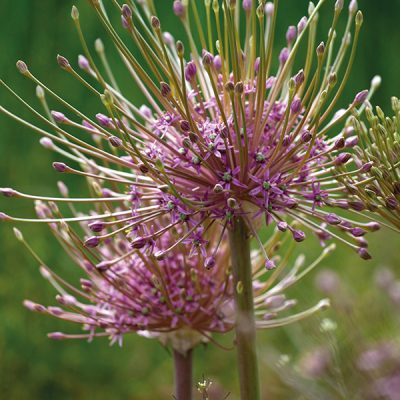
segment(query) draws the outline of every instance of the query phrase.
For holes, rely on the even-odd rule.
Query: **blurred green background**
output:
[[[0,397],[11,400],[54,399],[132,399],[143,400],[172,398],[171,356],[155,342],[134,336],[127,337],[123,348],[109,346],[106,339],[92,342],[52,342],[45,337],[48,331],[67,331],[70,327],[56,320],[28,313],[21,305],[23,299],[30,298],[44,304],[54,304],[54,291],[41,278],[35,262],[14,238],[10,225],[2,223],[0,229]],[[88,92],[58,68],[55,57],[59,52],[75,63],[81,48],[69,14],[74,3],[80,8],[82,25],[89,43],[106,34],[85,0],[0,0],[0,76],[33,104],[37,105],[33,85],[15,70],[15,61],[23,58],[37,75],[76,106],[93,115],[101,108],[98,100],[88,96]],[[395,306],[375,289],[372,277],[377,267],[385,264],[395,270],[400,268],[399,239],[392,232],[384,230],[371,239],[374,261],[365,263],[346,249],[340,249],[323,265],[336,270],[351,293],[351,307],[357,316],[351,332],[347,331],[348,315],[333,309],[324,314],[336,320],[340,345],[337,354],[343,357],[349,337],[362,337],[367,341],[399,335],[399,324]],[[359,1],[366,17],[357,58],[350,82],[344,95],[344,104],[351,102],[355,93],[368,87],[370,79],[376,74],[384,76],[383,84],[373,101],[388,111],[391,95],[400,95],[400,31],[399,27],[400,1],[366,1]],[[28,193],[56,195],[57,174],[51,167],[51,162],[59,159],[39,145],[36,134],[0,115],[0,186],[17,188]],[[259,340],[262,363],[261,369],[264,385],[277,399],[308,398],[289,390],[271,367],[270,348],[297,356],[300,348],[311,346],[320,340],[318,329],[320,318],[316,317],[293,328],[260,333]],[[224,389],[213,398],[220,399],[229,391],[232,399],[237,398],[236,373],[234,369],[234,352],[225,352],[210,346],[196,350],[195,376],[199,381],[204,374]],[[75,276],[70,264],[44,226],[20,226],[30,243],[48,264],[67,277]],[[279,21],[279,40],[282,45],[286,27],[297,22],[305,12],[308,2],[304,0],[282,0]],[[13,215],[33,216],[30,201],[0,198],[0,210]],[[164,27],[178,37],[181,31],[170,10],[173,0],[155,0]],[[310,306],[322,295],[314,288],[312,275],[295,294],[302,306]],[[112,60],[116,73],[134,100],[140,101],[134,84],[127,80],[118,60]],[[328,1],[321,14],[320,39],[324,40],[334,1]],[[0,103],[31,120],[29,115],[1,89]],[[318,254],[318,245],[312,241],[298,248],[310,256]],[[84,182],[78,179],[69,179],[72,192],[78,194]],[[223,341],[228,346],[233,339],[229,337]],[[298,338],[305,338],[301,345]]]

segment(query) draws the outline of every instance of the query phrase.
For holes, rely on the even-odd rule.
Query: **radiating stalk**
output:
[[[193,390],[192,365],[192,350],[187,351],[185,355],[175,350],[174,351],[175,380],[175,400],[192,400],[193,396]]]
[[[240,386],[241,400],[260,400],[260,395],[256,346],[256,336],[252,282],[252,273],[250,257],[250,248],[249,233],[245,221],[241,218],[237,218],[234,222],[233,227],[230,231],[229,236],[232,260],[233,280],[235,291],[236,327],[236,341]]]

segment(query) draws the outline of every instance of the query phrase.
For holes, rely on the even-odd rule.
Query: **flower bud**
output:
[[[19,60],[16,64],[17,68],[21,74],[26,75],[29,71],[27,65],[24,61]]]
[[[173,4],[173,11],[177,17],[183,18],[185,15],[185,8],[181,0],[175,0]]]
[[[68,171],[69,169],[69,167],[64,163],[58,162],[54,162],[52,165],[54,169],[58,172],[59,172],[63,173]]]
[[[98,246],[100,242],[100,240],[97,236],[93,236],[86,239],[84,243],[85,247],[94,248]]]
[[[164,82],[161,82],[160,85],[160,90],[163,97],[169,97],[171,94],[171,89],[168,83]]]
[[[69,62],[64,56],[58,55],[57,56],[57,60],[58,64],[62,69],[67,70],[71,69],[71,67]]]
[[[295,230],[292,232],[293,238],[296,242],[301,242],[305,240],[306,236],[304,232],[299,230]]]
[[[366,90],[359,92],[355,97],[354,102],[353,100],[353,105],[356,106],[363,105],[366,100],[368,96],[369,92],[368,90]]]

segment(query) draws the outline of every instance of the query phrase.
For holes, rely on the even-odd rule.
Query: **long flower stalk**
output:
[[[236,315],[236,322],[235,326],[236,336],[236,343],[238,359],[238,368],[240,384],[241,400],[256,400],[260,399],[260,392],[257,360],[256,339],[256,327],[254,315],[253,285],[250,250],[249,232],[245,222],[241,217],[234,220],[232,229],[229,234],[231,255],[232,259],[232,270]]]
[[[191,349],[184,354],[178,351],[174,351],[175,380],[175,396],[176,400],[192,400],[193,396],[193,380],[192,376],[193,352]]]

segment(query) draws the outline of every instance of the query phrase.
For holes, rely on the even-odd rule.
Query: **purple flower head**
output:
[[[256,1],[229,2],[246,22],[252,41],[247,43],[230,15],[231,8],[221,7],[219,11],[222,36],[217,43],[206,35],[192,35],[199,24],[184,0],[175,0],[171,11],[184,26],[189,40],[175,40],[163,30],[163,21],[155,15],[149,17],[150,5],[144,1],[134,7],[123,5],[121,11],[125,26],[138,38],[146,37],[145,41],[135,40],[136,49],[130,54],[131,46],[124,46],[116,31],[110,37],[123,56],[125,65],[135,84],[146,100],[146,107],[136,106],[106,78],[97,73],[100,68],[80,56],[82,70],[106,89],[101,93],[94,91],[105,107],[94,118],[72,107],[52,114],[55,122],[64,124],[56,133],[39,128],[49,147],[70,158],[72,167],[60,161],[52,164],[57,171],[81,176],[93,182],[91,190],[93,201],[104,213],[100,219],[91,214],[66,215],[62,218],[89,218],[93,226],[85,228],[85,251],[103,246],[115,238],[107,232],[110,227],[117,232],[118,242],[115,246],[127,252],[141,250],[149,256],[166,257],[175,247],[163,240],[164,235],[177,236],[176,243],[186,245],[190,254],[199,258],[213,270],[213,247],[207,238],[209,226],[224,234],[232,229],[235,219],[243,219],[251,236],[256,236],[262,222],[277,227],[280,232],[288,231],[296,242],[302,242],[307,235],[301,226],[308,227],[323,243],[334,238],[347,244],[366,259],[365,243],[359,239],[368,230],[365,224],[349,216],[338,221],[332,216],[343,209],[350,213],[373,212],[382,208],[397,214],[399,210],[400,183],[395,181],[375,191],[378,180],[385,181],[393,172],[397,154],[395,149],[382,160],[383,166],[369,164],[374,160],[362,160],[356,137],[363,124],[356,124],[354,116],[364,110],[368,93],[364,91],[345,101],[349,105],[335,114],[336,102],[344,88],[332,83],[340,63],[328,63],[343,56],[349,46],[337,49],[331,39],[310,50],[317,53],[318,63],[310,62],[296,46],[307,46],[308,29],[317,32],[317,13],[311,4],[308,18],[302,18],[298,25],[287,28],[287,47],[281,50],[277,67],[270,59],[277,51],[275,43],[264,43],[263,37],[251,34],[258,31],[259,18],[248,18],[254,11],[273,30],[277,9],[270,1],[256,11]],[[16,66],[24,76],[32,78],[41,88],[45,87],[20,60]],[[58,60],[63,69],[73,72],[68,60],[59,55]],[[96,10],[103,21],[110,21],[101,6]],[[39,204],[40,216],[48,214],[47,205]],[[97,40],[96,49],[104,53],[104,47]],[[355,37],[345,30],[343,40]],[[137,51],[143,54],[139,62],[133,55]],[[88,199],[76,198],[77,203],[89,203]],[[120,216],[125,222],[120,226],[115,225]],[[142,21],[147,24],[146,32],[141,32]],[[355,172],[345,173],[350,166],[355,166]],[[329,76],[319,75],[324,70],[332,72]],[[211,32],[218,31],[218,26],[211,26]],[[268,36],[272,40],[276,33],[271,31]],[[390,128],[378,123],[380,130]],[[103,220],[104,226],[93,224]]]
[[[71,259],[83,270],[79,288],[75,287],[55,274],[49,267],[40,267],[42,277],[54,286],[59,293],[56,297],[57,306],[44,306],[29,300],[24,301],[25,307],[29,310],[81,325],[84,332],[72,334],[58,332],[48,334],[49,338],[57,340],[76,339],[86,339],[90,341],[97,337],[109,337],[111,344],[117,343],[121,345],[125,334],[135,333],[158,339],[164,344],[170,345],[176,350],[185,352],[200,343],[208,341],[209,335],[214,332],[224,333],[234,327],[233,293],[232,280],[229,275],[230,257],[226,243],[218,229],[211,227],[206,231],[194,229],[188,240],[179,238],[179,233],[164,232],[161,226],[153,227],[153,236],[160,235],[163,250],[169,247],[171,251],[157,250],[145,256],[139,248],[132,249],[132,244],[141,242],[141,247],[146,241],[145,237],[148,228],[140,227],[135,239],[122,239],[126,244],[121,246],[116,236],[111,236],[113,229],[123,224],[129,229],[135,217],[128,213],[119,213],[116,225],[101,223],[101,216],[97,214],[97,220],[89,223],[91,229],[101,226],[103,238],[91,252],[99,262],[95,263],[82,257],[79,251],[70,252]],[[289,311],[297,301],[286,298],[285,290],[295,284],[312,269],[305,265],[303,256],[280,265],[278,254],[270,254],[267,263],[260,251],[252,255],[252,267],[260,280],[254,281],[253,285],[257,315],[257,325],[260,329],[283,325],[306,317],[326,307],[325,299],[315,306],[289,318],[279,318],[278,314]],[[75,250],[73,235],[66,234],[62,225],[55,225],[51,232],[65,245]],[[212,247],[212,255],[204,260],[197,256],[202,247]],[[316,262],[310,264],[313,268],[332,251],[333,247],[325,249]],[[262,249],[272,248],[277,239],[276,231]],[[281,275],[271,275],[271,270],[280,267]],[[104,239],[107,235],[113,238],[112,242]],[[162,257],[156,257],[157,253],[162,253]],[[189,255],[188,244],[192,249]]]

